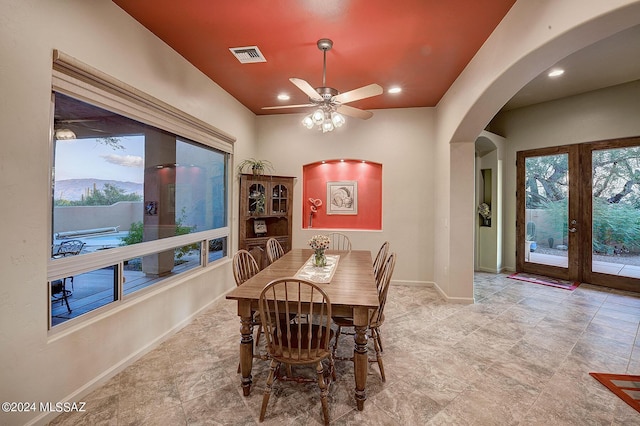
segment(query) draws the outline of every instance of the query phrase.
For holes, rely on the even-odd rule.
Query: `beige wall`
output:
[[[121,308],[98,315],[76,327],[50,336],[47,331],[47,262],[50,255],[50,118],[52,113],[50,104],[52,50],[58,49],[100,70],[215,126],[237,138],[236,150],[243,155],[252,152],[256,140],[254,115],[108,0],[80,1],[0,0],[0,86],[3,100],[0,104],[0,127],[4,130],[0,145],[0,239],[0,392],[0,401],[81,401],[80,396],[190,320],[197,312],[234,285],[229,263],[180,279],[149,294],[122,304]],[[0,413],[0,425],[22,425],[39,418],[42,423],[46,413]]]
[[[474,198],[474,140],[500,107],[523,85],[556,61],[579,48],[635,23],[640,2],[628,0],[590,1],[579,0],[539,1],[519,0],[436,108],[380,111],[369,121],[350,120],[343,134],[311,135],[294,122],[295,116],[256,117],[108,0],[0,0],[0,80],[3,101],[0,105],[0,124],[4,134],[0,147],[0,237],[0,267],[2,282],[0,309],[0,395],[2,401],[80,401],[82,396],[181,326],[233,284],[229,264],[185,277],[71,328],[51,335],[47,333],[46,271],[50,248],[50,121],[51,55],[54,48],[207,122],[236,137],[235,158],[262,157],[272,159],[279,173],[300,176],[302,164],[325,158],[348,157],[370,159],[383,164],[383,230],[378,233],[350,232],[355,245],[372,249],[388,238],[401,257],[396,278],[401,281],[420,283],[432,281],[452,300],[471,301],[473,293],[473,235],[476,216]],[[42,423],[47,419],[44,413],[0,414],[0,425]],[[294,225],[294,245],[304,245],[307,240],[298,210]],[[232,232],[237,232],[237,183],[234,179],[232,203]]]
[[[502,232],[503,228],[502,214],[503,206],[503,166],[504,138],[484,130],[476,141],[476,195],[475,207],[483,201],[484,191],[481,186],[485,185],[490,187],[492,216],[491,221],[491,227],[480,226],[480,217],[477,212],[475,216],[476,228],[476,245],[475,266],[476,270],[488,272],[501,272],[503,268]],[[491,182],[484,182],[481,174],[483,169],[491,170]]]
[[[365,121],[349,117],[345,126],[336,131],[326,134],[305,129],[300,122],[304,114],[259,116],[257,120],[259,156],[272,162],[278,174],[297,177],[294,193],[294,200],[302,200],[302,165],[318,161],[343,158],[373,161],[382,164],[383,182],[382,197],[383,231],[340,230],[349,236],[355,248],[371,250],[375,254],[384,241],[390,241],[390,250],[399,253],[394,274],[394,282],[415,283],[433,283],[434,240],[433,235],[433,212],[439,201],[433,197],[436,179],[434,166],[432,129],[434,112],[431,107],[397,110],[376,110],[372,118]],[[302,229],[302,206],[296,201],[293,213],[293,247],[306,247],[308,239],[320,230]]]
[[[515,270],[515,248],[516,240],[515,229],[516,153],[522,150],[634,136],[640,136],[640,80],[625,84],[580,95],[508,111],[495,117],[490,126],[492,131],[505,137],[504,206],[504,266],[510,270]]]
[[[472,145],[476,138],[497,112],[517,91],[539,74],[570,54],[597,41],[637,24],[640,13],[640,2],[627,0],[596,1],[572,0],[555,1],[551,0],[535,1],[519,0],[514,5],[437,106],[435,135],[437,175],[444,178],[438,183],[436,197],[441,203],[435,214],[435,239],[440,242],[434,263],[435,281],[450,300],[468,301],[472,299],[474,245],[471,237],[474,233],[475,215],[473,173],[469,171],[474,165],[469,159],[474,150],[457,145]],[[505,253],[514,247],[504,247]]]

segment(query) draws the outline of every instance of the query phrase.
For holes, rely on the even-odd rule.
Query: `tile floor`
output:
[[[583,284],[573,292],[509,279],[505,276],[478,272],[475,276],[475,305],[458,305],[445,302],[433,288],[391,285],[386,311],[386,322],[382,329],[385,348],[384,358],[387,382],[381,382],[376,364],[370,364],[365,409],[357,412],[353,398],[353,371],[350,362],[337,361],[338,380],[331,386],[329,399],[331,423],[337,425],[623,425],[640,424],[640,415],[589,375],[591,371],[640,375],[640,295]],[[58,416],[50,425],[257,425],[267,365],[259,360],[254,363],[254,387],[250,397],[243,397],[237,367],[239,325],[234,302],[220,299],[214,306],[176,334],[85,398],[87,412]],[[319,398],[316,386],[277,382],[270,400],[264,425],[310,425],[323,424]],[[348,353],[351,345],[341,345],[341,351]]]

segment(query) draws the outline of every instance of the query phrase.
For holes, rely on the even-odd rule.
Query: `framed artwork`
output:
[[[258,235],[265,234],[267,233],[267,230],[266,221],[261,219],[257,219],[255,220],[254,221],[254,233]]]
[[[358,211],[357,207],[358,205],[357,181],[334,181],[330,182],[327,182],[327,202],[326,215],[333,215],[340,214],[345,215],[357,215]]]
[[[145,211],[147,215],[157,215],[158,203],[157,201],[147,201],[145,204]]]

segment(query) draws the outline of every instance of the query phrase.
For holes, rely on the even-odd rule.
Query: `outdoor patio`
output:
[[[640,256],[624,255],[626,256],[613,256],[593,255],[592,268],[593,272],[636,278],[640,278]],[[527,261],[529,262],[553,266],[567,267],[568,263],[567,252],[553,249],[539,249],[535,252],[531,252]]]
[[[56,294],[51,303],[51,325],[54,326],[84,314],[113,302],[116,298],[115,292],[116,287],[113,267],[109,267],[74,276],[72,286],[70,277],[66,279],[66,289],[71,291],[67,298],[71,312],[69,312],[63,299]],[[141,271],[124,269],[125,282],[123,286],[124,297],[128,295],[150,286],[172,275],[176,275],[199,266],[199,258],[194,259],[177,265],[170,274],[160,277],[148,275]]]

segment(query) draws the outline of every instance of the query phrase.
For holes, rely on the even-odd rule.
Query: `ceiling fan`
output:
[[[310,129],[317,125],[324,132],[331,131],[336,127],[340,127],[345,121],[341,114],[362,119],[368,119],[374,116],[372,112],[349,106],[344,104],[384,93],[382,87],[377,84],[372,84],[343,93],[334,88],[326,86],[326,52],[332,48],[333,42],[329,39],[320,39],[317,43],[318,48],[323,51],[323,71],[322,86],[315,88],[305,80],[298,78],[290,78],[289,80],[309,97],[310,103],[306,104],[263,107],[262,109],[272,109],[295,108],[314,107],[318,109],[303,119],[303,124]]]
[[[76,133],[80,132],[81,133],[110,133],[105,130],[98,128],[98,126],[85,124],[92,122],[102,122],[100,118],[92,119],[94,118],[89,118],[85,119],[54,119],[54,133],[57,140],[65,140],[76,139],[77,137]]]

